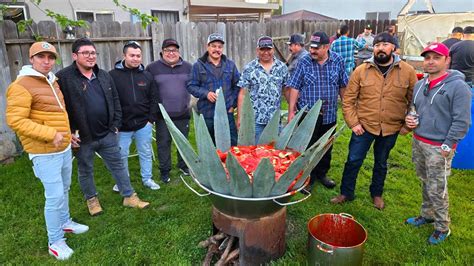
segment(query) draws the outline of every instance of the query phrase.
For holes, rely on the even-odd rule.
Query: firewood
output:
[[[238,248],[236,249],[235,249],[231,252],[229,254],[224,263],[225,264],[231,263],[230,262],[238,257],[240,252],[239,248]]]
[[[225,238],[226,236],[226,234],[220,231],[218,233],[212,236],[205,240],[202,241],[197,245],[202,248],[206,248],[211,244],[215,244],[217,245],[219,240],[221,240]]]
[[[218,252],[218,248],[217,244],[211,243],[208,248],[208,251],[204,260],[202,264],[204,266],[210,266],[211,264],[212,259],[215,253],[216,254]]]
[[[233,236],[231,236],[229,241],[228,242],[227,246],[224,252],[219,260],[215,265],[219,266],[223,266],[225,262],[227,257],[228,257],[230,250],[233,245],[235,237]]]

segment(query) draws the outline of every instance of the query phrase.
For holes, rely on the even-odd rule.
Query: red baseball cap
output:
[[[449,48],[445,45],[443,43],[439,43],[435,42],[436,43],[432,43],[425,48],[421,54],[421,56],[424,56],[425,53],[430,52],[434,52],[440,55],[448,57],[449,55]]]

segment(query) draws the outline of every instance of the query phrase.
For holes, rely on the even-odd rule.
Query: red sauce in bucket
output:
[[[351,247],[363,244],[366,240],[367,234],[364,228],[354,220],[350,218],[337,214],[322,214],[312,218],[308,224],[308,229],[311,236],[320,241],[338,248],[343,247]]]

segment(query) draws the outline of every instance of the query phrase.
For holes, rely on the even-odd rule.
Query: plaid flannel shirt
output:
[[[341,36],[331,44],[330,50],[340,55],[344,60],[345,69],[347,74],[350,75],[350,74],[354,68],[355,64],[354,54],[356,49],[360,50],[364,48],[366,42],[364,38],[359,42],[352,38],[345,36]]]

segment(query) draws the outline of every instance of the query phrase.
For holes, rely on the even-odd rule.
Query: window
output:
[[[390,18],[390,12],[368,12],[367,11],[365,20],[389,20]]]
[[[103,11],[93,12],[95,11],[76,11],[76,19],[79,20],[83,20],[88,22],[91,23],[95,21],[105,22],[109,22],[114,21],[114,16],[113,12]]]
[[[15,22],[16,23],[19,21],[28,19],[25,6],[15,5],[7,5],[7,8],[3,11],[2,16],[3,14],[3,20],[11,20]]]
[[[152,10],[152,16],[158,17],[159,23],[175,23],[179,21],[179,12],[177,11],[166,11],[156,10]]]

